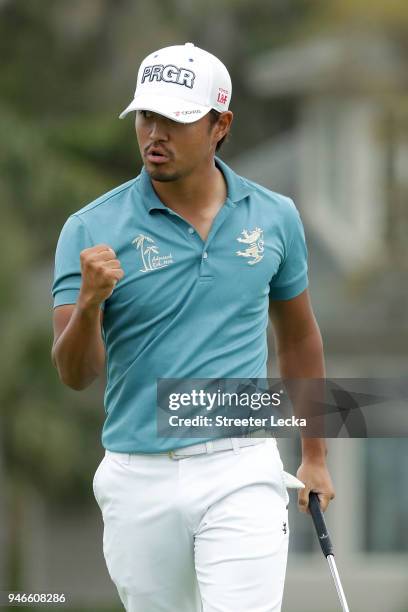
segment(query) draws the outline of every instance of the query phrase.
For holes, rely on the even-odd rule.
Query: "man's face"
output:
[[[135,128],[140,151],[146,170],[153,180],[165,182],[174,181],[189,175],[197,167],[208,162],[214,155],[216,141],[218,140],[216,133],[217,127],[211,124],[209,117],[205,116],[196,122],[185,124],[174,121],[156,113],[142,110],[136,112]]]

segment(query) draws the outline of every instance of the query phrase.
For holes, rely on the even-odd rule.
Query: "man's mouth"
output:
[[[151,147],[146,151],[145,157],[150,163],[157,164],[162,164],[167,162],[170,160],[170,156],[166,152],[166,151],[159,147]]]

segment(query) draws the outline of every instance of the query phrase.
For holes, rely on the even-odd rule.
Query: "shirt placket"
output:
[[[200,259],[199,270],[199,276],[201,281],[212,280],[214,277],[212,273],[213,267],[213,261],[211,255],[211,248],[217,233],[233,209],[236,208],[236,204],[227,198],[224,204],[218,212],[212,223],[207,239],[204,242],[194,227],[180,215],[174,211],[170,210],[167,211],[178,225],[183,228],[186,238],[190,245],[192,244],[197,251]]]
[[[215,263],[213,260],[212,251],[212,247],[217,234],[231,212],[237,205],[227,198],[223,206],[217,214],[213,222],[209,233],[205,242],[198,236],[201,244],[201,258],[199,275],[202,280],[213,278],[213,274]]]

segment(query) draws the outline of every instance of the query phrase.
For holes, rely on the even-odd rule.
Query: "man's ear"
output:
[[[218,140],[227,135],[230,129],[233,119],[233,115],[232,111],[225,111],[219,116],[217,124],[216,123],[217,128],[216,135]]]

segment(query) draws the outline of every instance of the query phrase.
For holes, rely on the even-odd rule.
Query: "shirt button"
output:
[[[203,259],[207,259],[208,257],[208,253],[205,251],[203,254]]]
[[[189,226],[188,231],[191,235],[192,234],[194,233],[194,228],[190,227]]]

